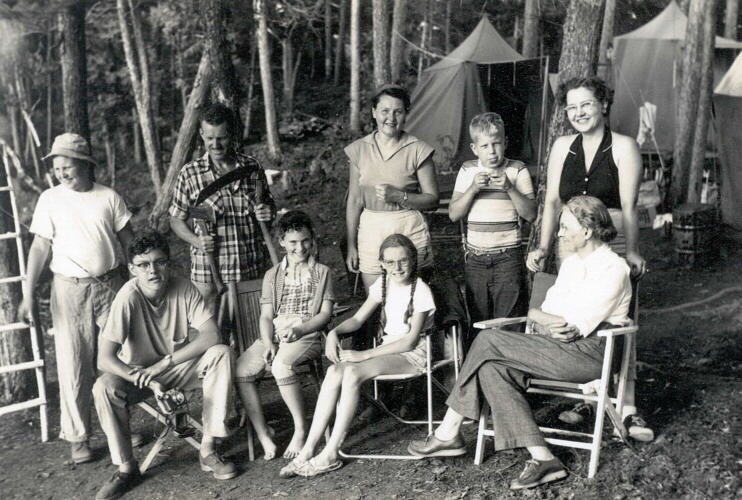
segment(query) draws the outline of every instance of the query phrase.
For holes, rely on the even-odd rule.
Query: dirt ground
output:
[[[430,498],[453,499],[503,498],[630,499],[657,498],[680,499],[742,498],[740,478],[740,395],[742,296],[738,288],[742,274],[742,250],[738,244],[720,244],[720,256],[704,269],[683,269],[673,262],[673,243],[658,232],[641,230],[642,250],[648,257],[650,272],[640,285],[641,329],[639,338],[640,380],[637,391],[641,407],[657,438],[649,444],[636,443],[632,449],[612,440],[605,444],[597,477],[586,480],[588,452],[562,448],[554,450],[572,472],[566,480],[534,490],[510,493],[507,482],[522,471],[524,452],[493,454],[491,444],[481,467],[473,465],[473,453],[456,459],[409,461],[350,460],[337,472],[315,479],[280,479],[277,475],[285,460],[247,462],[243,430],[223,443],[223,451],[237,462],[242,473],[234,480],[219,482],[199,469],[196,451],[178,438],[171,438],[144,480],[127,498],[167,499],[248,498]],[[93,463],[75,466],[69,462],[69,446],[55,437],[58,432],[58,403],[52,338],[46,336],[52,440],[40,443],[38,413],[33,411],[2,417],[0,430],[0,497],[4,499],[45,499],[92,498],[102,483],[113,473],[103,434],[95,420],[91,443],[99,458]],[[341,273],[339,246],[342,224],[340,194],[345,188],[332,178],[309,190],[311,195],[282,198],[280,205],[304,208],[313,213],[322,237],[322,259]],[[409,439],[424,436],[423,428],[406,428],[387,418],[379,418],[368,425],[356,424],[345,444],[349,450],[403,452]],[[268,419],[278,431],[278,445],[287,445],[291,432],[289,416],[272,383],[264,386]],[[462,261],[456,244],[440,244],[436,261],[443,271],[458,275]],[[136,453],[142,460],[159,428],[140,410],[133,411],[133,428],[149,436],[151,441]],[[536,414],[543,422],[554,420],[567,403],[543,400]],[[476,433],[474,425],[463,431],[472,451]],[[310,399],[317,396],[313,388],[307,387]],[[443,411],[439,393],[438,412]]]

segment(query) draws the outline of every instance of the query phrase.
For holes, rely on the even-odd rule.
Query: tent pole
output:
[[[540,177],[543,150],[544,146],[544,136],[545,118],[547,103],[547,96],[549,81],[549,57],[548,54],[545,58],[544,75],[542,94],[541,113],[541,125],[539,129],[539,139],[537,163],[538,171]],[[541,58],[542,63],[544,62],[544,58]]]

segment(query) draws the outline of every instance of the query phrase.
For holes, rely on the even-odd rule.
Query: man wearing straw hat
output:
[[[51,290],[51,307],[60,394],[60,438],[71,443],[71,458],[76,463],[89,462],[93,457],[87,441],[90,435],[90,418],[92,407],[92,387],[96,378],[96,348],[98,332],[105,323],[113,297],[124,282],[119,268],[126,262],[123,251],[133,237],[129,221],[132,215],[127,208],[123,198],[112,189],[94,182],[92,172],[95,165],[87,140],[78,134],[65,133],[56,137],[50,152],[44,159],[51,158],[54,174],[60,184],[43,192],[36,204],[30,230],[35,236],[28,255],[27,274],[23,287],[23,300],[19,308],[19,317],[27,317],[33,309],[34,301],[33,293],[50,253],[52,258],[49,266],[54,275]]]

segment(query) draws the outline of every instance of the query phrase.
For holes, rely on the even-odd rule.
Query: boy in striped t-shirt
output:
[[[465,275],[468,301],[473,321],[509,316],[514,314],[522,286],[524,271],[519,218],[531,221],[536,217],[536,204],[531,180],[527,169],[522,162],[505,158],[505,151],[507,144],[503,120],[497,113],[487,112],[475,116],[470,123],[471,148],[478,159],[465,162],[459,170],[449,208],[450,218],[454,222],[466,217],[466,262]]]

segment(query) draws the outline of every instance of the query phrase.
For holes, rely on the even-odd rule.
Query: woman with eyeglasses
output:
[[[556,139],[549,155],[547,170],[547,187],[545,196],[539,247],[528,254],[526,266],[533,272],[542,271],[549,253],[561,208],[574,196],[587,195],[600,199],[608,209],[618,235],[611,243],[611,248],[629,263],[633,279],[638,279],[646,273],[646,262],[639,252],[637,198],[642,172],[642,163],[638,145],[633,138],[611,131],[607,122],[614,93],[601,78],[592,76],[571,78],[560,85],[557,98],[576,134],[562,136]],[[631,436],[644,442],[653,439],[653,433],[636,413],[634,398],[635,362],[630,365],[629,385],[624,413]],[[560,419],[577,423],[585,417],[580,415],[591,410],[588,405],[579,405],[573,411],[562,413]],[[559,265],[569,254],[569,250],[563,245],[556,244],[556,254]]]

